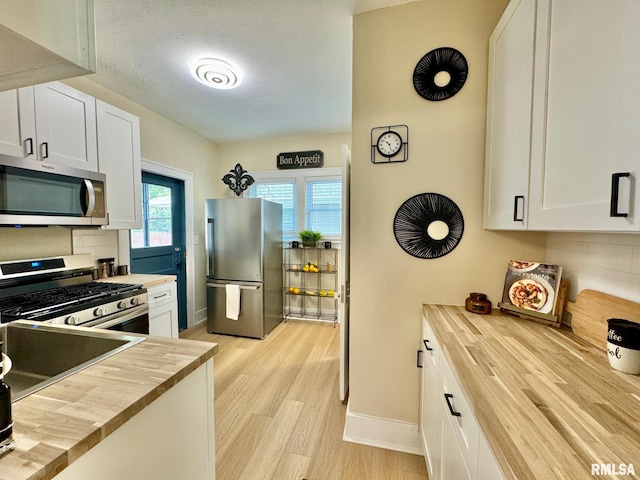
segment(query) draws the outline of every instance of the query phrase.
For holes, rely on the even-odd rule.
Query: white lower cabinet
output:
[[[443,430],[442,425],[443,421],[442,410],[440,403],[439,389],[434,375],[429,371],[429,366],[423,365],[424,370],[422,380],[421,415],[421,433],[423,446],[428,474],[430,479],[440,478],[440,469],[442,462],[442,454]]]
[[[504,477],[495,457],[481,431],[480,434],[480,438],[478,444],[478,456],[477,479],[503,479]]]
[[[147,480],[170,479],[215,480],[215,454],[213,360],[212,358],[154,401],[58,474],[54,480]]]
[[[469,480],[476,477],[471,475],[464,461],[464,457],[455,437],[453,428],[451,424],[445,420],[443,423],[443,432],[442,449],[444,453],[442,457],[441,474],[440,479],[445,480]]]
[[[504,477],[464,395],[462,389],[430,327],[427,320],[423,318],[423,335],[421,341],[423,365],[422,374],[420,430],[425,454],[425,460],[430,480],[500,480]]]
[[[149,335],[178,338],[179,334],[178,321],[177,291],[176,282],[174,281],[152,286],[147,288],[147,292],[149,301]]]

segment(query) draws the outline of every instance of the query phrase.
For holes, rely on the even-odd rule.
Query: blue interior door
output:
[[[178,324],[180,330],[187,328],[186,303],[185,221],[184,194],[184,181],[146,172],[142,172],[143,228],[131,231],[131,273],[138,273],[175,275],[177,279],[178,311]]]

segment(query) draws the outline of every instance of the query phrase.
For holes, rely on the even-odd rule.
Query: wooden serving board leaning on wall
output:
[[[606,350],[608,328],[607,319],[612,318],[621,318],[640,323],[640,304],[593,290],[585,289],[578,294],[575,302],[567,302],[566,311],[572,315],[571,322],[571,328],[576,335],[599,348]]]

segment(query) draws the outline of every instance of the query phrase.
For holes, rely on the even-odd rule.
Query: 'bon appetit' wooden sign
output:
[[[277,169],[294,169],[317,168],[323,167],[324,161],[324,156],[322,151],[317,150],[315,151],[307,151],[297,152],[279,153],[277,157]]]

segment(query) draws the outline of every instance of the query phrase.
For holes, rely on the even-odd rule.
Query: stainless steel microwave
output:
[[[106,176],[100,173],[87,171],[45,162],[23,159],[0,154],[0,225],[65,225],[76,226],[106,225],[108,221],[106,209]]]

